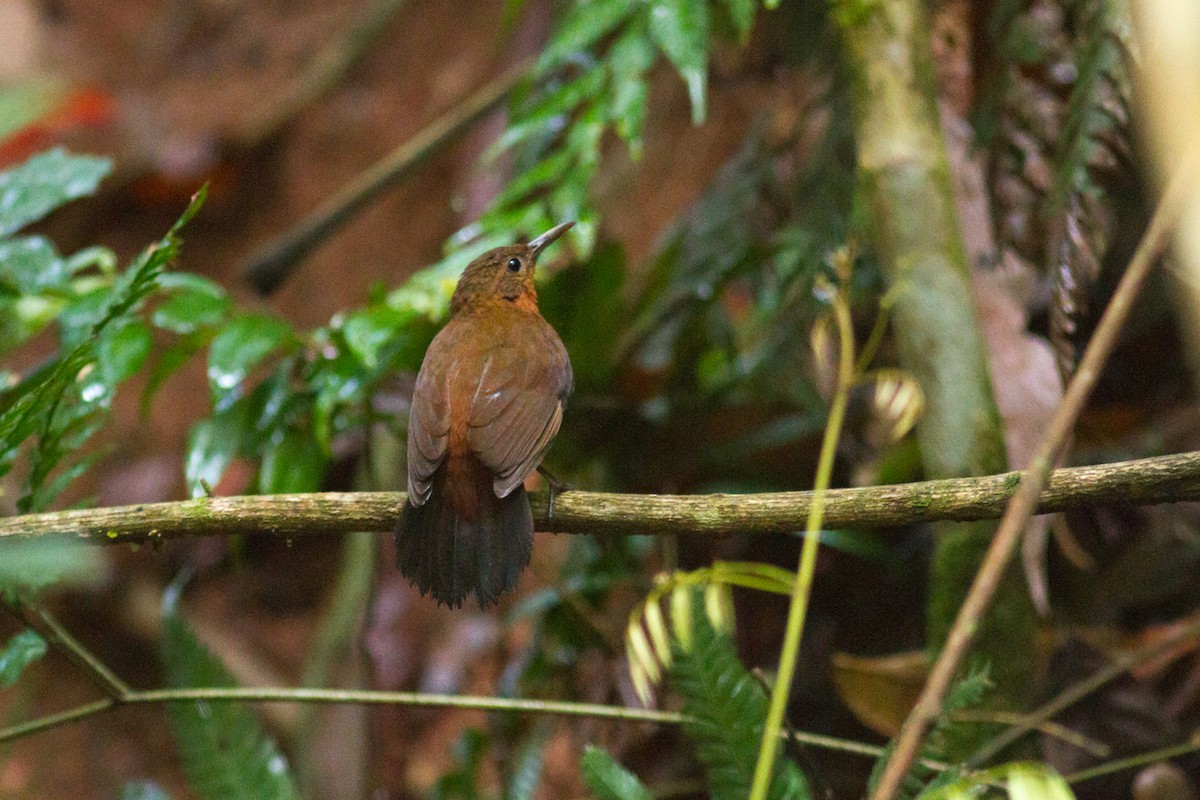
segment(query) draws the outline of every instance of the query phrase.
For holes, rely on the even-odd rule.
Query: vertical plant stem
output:
[[[797,575],[793,587],[778,670],[771,696],[749,800],[765,800],[770,785],[780,734],[793,680],[800,642],[812,589],[824,510],[824,494],[830,484],[836,450],[855,373],[852,320],[845,295],[840,293],[833,302],[839,342],[838,379],[822,441],[813,493]]]
[[[366,530],[348,534],[343,544],[336,582],[330,600],[307,656],[301,678],[303,687],[318,688],[337,682],[356,689],[366,685],[367,675],[361,644],[377,579],[379,552],[376,536]],[[321,713],[312,705],[300,709],[294,750],[302,755],[296,775],[302,793],[309,798],[356,796],[363,793],[367,782],[368,722],[366,709],[350,708],[327,710]],[[386,426],[368,427],[365,451],[355,477],[355,488],[366,492],[403,484],[399,470],[403,460],[402,441]],[[336,742],[336,753],[331,753],[330,742]],[[330,771],[331,763],[339,764],[339,770]]]

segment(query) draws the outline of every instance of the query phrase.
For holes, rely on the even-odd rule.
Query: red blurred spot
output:
[[[9,134],[0,141],[0,168],[24,161],[36,153],[61,142],[70,134],[82,129],[103,127],[113,122],[116,116],[116,102],[110,94],[98,88],[84,87],[66,93],[60,102],[39,118]]]

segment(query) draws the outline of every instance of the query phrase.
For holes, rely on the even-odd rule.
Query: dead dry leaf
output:
[[[913,706],[928,674],[929,660],[926,651],[912,651],[877,657],[864,657],[843,653],[834,653],[831,658],[831,677],[839,696],[860,722],[880,734],[890,737],[896,734]]]

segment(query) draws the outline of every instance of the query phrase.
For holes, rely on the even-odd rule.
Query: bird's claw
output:
[[[548,490],[548,505],[547,524],[550,528],[550,532],[554,532],[554,512],[556,499],[559,494],[572,490],[574,486],[562,481],[542,466],[538,466],[537,470],[547,482]]]

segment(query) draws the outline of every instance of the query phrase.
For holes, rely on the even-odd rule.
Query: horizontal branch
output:
[[[393,529],[399,522],[403,493],[366,492],[200,498],[187,501],[33,514],[0,519],[0,540],[66,534],[97,542],[142,542],[194,536],[267,532],[285,537]],[[531,497],[537,529],[568,533],[721,535],[739,533],[781,533],[803,529],[812,498],[812,492],[784,492],[738,495],[719,494],[687,496],[612,494],[569,490],[556,497],[553,523],[547,519],[547,496],[540,492]],[[875,528],[939,520],[979,520],[999,517],[1020,481],[1019,471],[991,476],[830,490],[826,496],[825,527]],[[1040,513],[1103,505],[1147,505],[1200,499],[1200,451],[1138,460],[1057,470],[1052,475],[1038,505]]]

